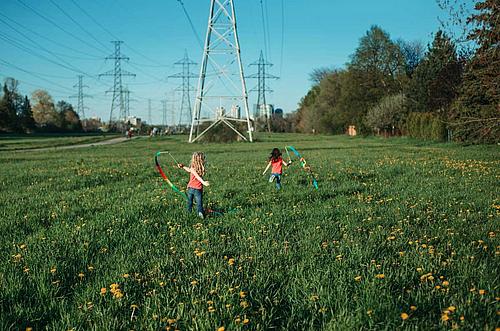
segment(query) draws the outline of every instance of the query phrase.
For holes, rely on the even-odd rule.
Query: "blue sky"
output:
[[[1,0],[0,5],[0,78],[13,77],[21,81],[20,87],[21,93],[28,94],[38,88],[46,89],[56,100],[66,99],[76,105],[76,100],[67,97],[76,93],[77,74],[85,72],[84,83],[89,86],[84,92],[94,97],[85,100],[87,116],[98,116],[108,120],[112,95],[103,93],[113,84],[111,77],[98,79],[97,75],[113,69],[113,61],[104,61],[113,51],[111,41],[118,37],[125,42],[121,51],[131,59],[122,68],[136,74],[136,78],[124,78],[124,85],[128,85],[131,92],[131,114],[147,119],[147,99],[152,99],[153,123],[161,123],[161,100],[172,95],[171,91],[181,82],[167,77],[181,71],[172,64],[182,58],[186,49],[194,62],[201,63],[202,51],[179,2],[175,0],[152,0],[139,2],[135,0],[74,0],[78,6],[71,0]],[[310,88],[309,73],[316,67],[343,67],[355,50],[361,38],[372,25],[378,25],[388,32],[392,39],[419,40],[426,44],[432,40],[432,35],[440,26],[438,18],[446,17],[434,0],[362,0],[358,1],[332,0],[262,0],[268,18],[270,46],[266,58],[275,65],[270,71],[281,79],[268,82],[274,92],[268,95],[267,100],[288,112],[295,110],[299,101]],[[260,0],[234,0],[236,10],[245,76],[256,71],[247,65],[258,59],[260,51],[265,49]],[[182,0],[200,38],[204,38],[208,18],[209,0]],[[255,104],[257,95],[251,92],[249,104]],[[282,35],[282,4],[284,9],[284,30]],[[249,89],[255,85],[255,81],[247,81]],[[92,19],[83,13],[78,5],[91,15]],[[199,70],[196,65],[192,71],[198,75]],[[191,83],[196,86],[196,79]]]

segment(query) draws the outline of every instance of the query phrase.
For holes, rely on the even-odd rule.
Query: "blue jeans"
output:
[[[202,201],[202,197],[203,191],[198,189],[190,188],[188,188],[187,195],[188,200],[187,203],[187,209],[190,213],[192,210],[193,203],[193,199],[195,200],[197,208],[197,212],[200,213],[204,214],[203,204]]]
[[[276,173],[272,173],[269,179],[269,181],[270,183],[274,181],[275,179],[276,183],[276,189],[279,190],[281,189],[281,174]]]

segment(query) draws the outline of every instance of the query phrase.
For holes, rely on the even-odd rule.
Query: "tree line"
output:
[[[6,78],[2,90],[2,95],[0,99],[0,132],[9,133],[60,132],[80,132],[89,125],[85,122],[83,124],[77,112],[73,108],[71,104],[63,100],[56,103],[47,91],[43,90],[37,90],[32,93],[31,98],[18,92],[19,82],[13,78]]]
[[[378,26],[372,26],[361,39],[357,48],[344,69],[319,68],[313,71],[311,75],[313,86],[300,102],[298,110],[289,117],[296,131],[334,134],[345,133],[349,125],[355,125],[358,131],[364,134],[405,135],[427,139],[482,143],[498,142],[500,135],[500,56],[499,43],[500,31],[498,26],[500,3],[496,0],[487,0],[475,3],[475,13],[467,17],[466,24],[470,27],[466,39],[474,45],[473,49],[457,51],[457,44],[443,31],[437,31],[431,44],[425,48],[421,43],[391,39],[388,33]]]

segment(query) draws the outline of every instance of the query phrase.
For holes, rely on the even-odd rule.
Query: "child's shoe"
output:
[[[203,213],[199,212],[198,215],[199,218],[204,219],[204,217]]]

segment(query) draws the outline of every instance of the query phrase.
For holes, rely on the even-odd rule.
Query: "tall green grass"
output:
[[[492,330],[499,326],[499,177],[500,152],[497,146],[464,147],[402,139],[374,139],[297,135],[264,136],[255,144],[186,144],[182,137],[134,140],[118,145],[58,152],[0,153],[0,329],[69,330],[153,329],[186,330],[251,330],[442,329]],[[212,183],[204,193],[205,206],[233,211],[203,220],[185,211],[185,200],[167,187],[154,169],[153,156],[157,150],[169,150],[180,162],[188,163],[193,150],[205,151],[208,161],[206,178]],[[297,162],[284,172],[283,190],[278,193],[262,174],[270,149],[292,144],[302,153],[317,175],[320,189],[316,191]],[[167,156],[161,160],[167,173],[178,186],[186,186],[187,174],[174,168]]]

